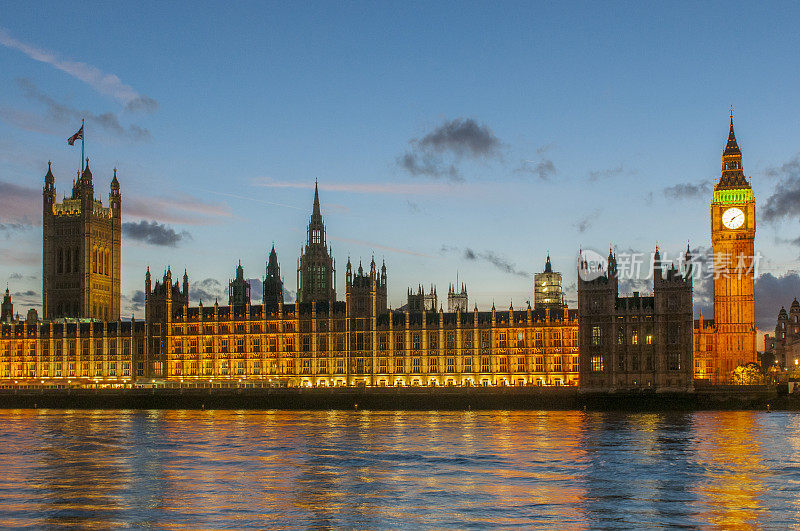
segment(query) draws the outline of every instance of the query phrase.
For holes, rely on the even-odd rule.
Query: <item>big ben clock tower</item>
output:
[[[756,227],[755,202],[751,187],[744,175],[741,162],[742,156],[734,134],[732,111],[729,135],[723,154],[721,175],[715,187],[711,204],[711,234],[714,257],[714,323],[716,330],[716,356],[714,371],[717,380],[728,380],[733,370],[739,365],[756,361],[754,310],[754,240]]]

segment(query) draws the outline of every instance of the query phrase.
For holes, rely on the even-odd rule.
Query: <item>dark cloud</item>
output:
[[[800,153],[791,159],[779,166],[767,168],[764,172],[765,175],[772,178],[796,177],[800,176]]]
[[[769,176],[778,179],[773,194],[767,198],[761,210],[762,215],[764,220],[771,223],[776,223],[785,219],[800,219],[800,154],[778,167],[770,168],[764,172]]]
[[[796,273],[787,273],[777,278],[770,273],[764,273],[755,280],[755,312],[756,326],[758,330],[769,332],[773,331],[776,325],[777,317],[781,307],[789,308],[794,298],[800,296],[800,276]]]
[[[24,291],[16,292],[12,293],[12,297],[31,297],[38,296],[38,292],[37,292],[33,290],[28,290]]]
[[[454,164],[443,164],[440,157],[429,154],[408,152],[397,158],[398,165],[414,176],[444,177],[454,181],[464,181],[460,175]]]
[[[421,208],[418,203],[415,202],[410,200],[406,200],[406,204],[409,210],[414,213],[419,213],[421,212]]]
[[[191,283],[189,289],[189,295],[193,305],[202,301],[207,306],[212,305],[216,299],[221,305],[227,305],[228,301],[227,294],[227,287],[222,285],[218,280],[211,278],[207,278],[203,280]]]
[[[591,212],[578,220],[574,225],[579,233],[584,233],[589,229],[600,214],[601,210],[600,209],[596,209]]]
[[[489,127],[470,118],[457,118],[445,122],[420,139],[413,139],[409,142],[411,146],[409,151],[397,158],[398,165],[413,175],[438,178],[442,177],[457,181],[462,179],[455,163],[463,158],[478,159],[488,159],[499,156],[502,144]]]
[[[617,176],[621,174],[625,171],[621,164],[615,168],[611,168],[600,170],[594,170],[590,171],[588,175],[588,179],[591,183],[602,179],[606,179],[611,178]]]
[[[25,97],[46,106],[48,116],[54,121],[65,124],[74,124],[85,118],[88,123],[97,126],[107,132],[119,137],[134,141],[143,141],[150,140],[151,136],[149,130],[133,124],[126,127],[121,124],[116,114],[109,112],[97,114],[84,110],[79,110],[61,103],[40,91],[33,82],[25,78],[16,80]]]
[[[669,198],[680,199],[691,199],[708,196],[712,190],[712,184],[710,180],[694,183],[683,183],[668,187],[663,190],[664,195]]]
[[[0,220],[5,226],[4,231],[18,230],[34,223],[41,224],[41,216],[42,194],[41,190],[6,182],[0,181]]]
[[[160,224],[155,221],[150,221],[142,220],[138,222],[126,222],[122,223],[122,232],[126,237],[152,245],[174,247],[180,242],[187,239],[191,239],[191,235],[186,231],[178,232],[164,224]]]
[[[485,125],[479,124],[473,119],[458,118],[443,124],[421,139],[418,144],[421,148],[441,152],[452,152],[459,156],[488,157],[496,154],[501,144],[492,131]]]
[[[470,261],[482,261],[491,264],[502,272],[521,277],[529,277],[528,272],[517,269],[515,265],[506,259],[491,251],[476,251],[470,248],[464,248],[462,254],[463,259]],[[442,246],[442,252],[458,251],[458,248],[447,246]]]
[[[140,290],[136,290],[130,299],[131,303],[131,311],[142,311],[144,307],[145,299],[145,295],[144,291]]]
[[[542,180],[548,180],[557,173],[553,161],[549,159],[543,159],[538,161],[532,160],[523,160],[520,167],[515,170],[516,173],[527,173],[535,176]]]
[[[25,276],[20,273],[19,273],[13,272],[15,273],[11,273],[8,278],[11,280],[22,280],[24,277]]]

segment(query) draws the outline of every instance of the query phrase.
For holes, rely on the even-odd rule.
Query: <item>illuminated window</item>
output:
[[[601,372],[604,370],[603,363],[603,355],[595,355],[591,357],[591,370],[594,372]]]
[[[473,358],[471,357],[465,357],[463,361],[463,371],[466,372],[473,372]]]
[[[591,342],[592,346],[599,346],[601,343],[601,328],[598,326],[593,326],[591,330]]]
[[[405,366],[404,359],[402,358],[395,358],[395,373],[401,374],[405,372]]]

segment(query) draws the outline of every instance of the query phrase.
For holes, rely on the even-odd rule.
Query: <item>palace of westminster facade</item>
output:
[[[228,305],[190,306],[188,273],[174,280],[170,267],[153,282],[149,268],[145,276],[145,320],[120,319],[120,227],[122,200],[115,170],[106,207],[96,198],[88,161],[69,198],[57,203],[53,173],[48,167],[43,194],[43,317],[31,309],[26,318],[15,317],[8,289],[3,302],[0,329],[0,385],[75,386],[187,385],[192,386],[580,386],[587,389],[625,389],[688,390],[697,378],[723,384],[736,365],[755,360],[753,276],[714,282],[716,321],[693,319],[691,258],[678,269],[657,259],[652,296],[619,297],[613,252],[609,254],[608,270],[597,278],[585,281],[579,266],[578,310],[564,305],[560,275],[552,271],[548,256],[544,273],[536,276],[534,307],[482,310],[468,308],[466,286],[450,286],[447,312],[436,308],[435,293],[409,292],[409,304],[396,310],[387,308],[387,266],[346,264],[344,301],[337,299],[334,259],[327,243],[317,188],[298,271],[297,302],[285,304],[282,278],[274,246],[268,257],[261,301],[252,301],[241,264],[229,285]],[[732,121],[722,169],[711,206],[713,246],[752,260],[755,227],[753,194],[743,173]]]

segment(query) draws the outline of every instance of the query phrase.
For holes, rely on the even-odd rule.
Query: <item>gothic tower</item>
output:
[[[326,245],[325,227],[321,214],[317,184],[315,182],[315,192],[313,209],[307,232],[307,241],[302,255],[299,260],[298,275],[298,288],[297,299],[298,303],[323,302],[333,303],[336,299],[335,284],[335,267],[330,250]]]
[[[263,285],[263,304],[268,311],[273,312],[277,311],[279,307],[283,302],[283,282],[280,275],[280,270],[275,249],[273,244],[266,268],[266,276]]]
[[[459,311],[466,312],[469,310],[468,305],[468,296],[466,287],[464,283],[460,284],[460,292],[458,282],[455,285],[450,283],[448,294],[448,312],[455,312]]]
[[[8,287],[7,286],[0,311],[0,322],[9,323],[13,321],[13,305]]]
[[[711,231],[714,259],[714,321],[716,329],[717,359],[712,370],[717,379],[727,380],[736,366],[756,361],[754,311],[754,243],[756,224],[754,195],[742,168],[742,155],[735,137],[733,123],[733,113],[731,112],[729,136],[723,153],[721,175],[715,187],[710,208]]]
[[[95,199],[92,176],[87,157],[85,170],[74,183],[71,196],[58,204],[53,174],[49,162],[43,190],[43,310],[45,319],[65,317],[110,320],[120,319],[121,197],[115,168],[110,187],[108,207],[104,207],[101,200]]]
[[[237,267],[235,279],[229,281],[229,306],[244,307],[250,302],[250,284],[244,277],[243,268],[240,261]]]

